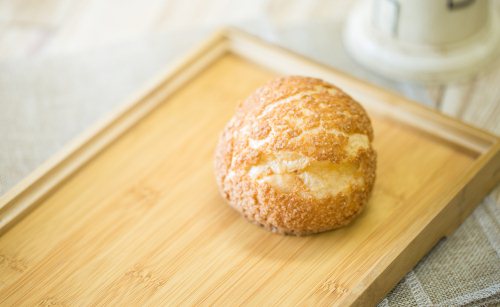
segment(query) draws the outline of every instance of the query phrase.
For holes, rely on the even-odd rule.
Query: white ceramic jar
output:
[[[352,56],[361,63],[371,69],[393,78],[413,79],[423,81],[442,81],[467,76],[475,72],[489,62],[497,58],[499,50],[500,30],[497,17],[488,0],[366,0],[359,3],[348,18],[344,34],[345,45]]]

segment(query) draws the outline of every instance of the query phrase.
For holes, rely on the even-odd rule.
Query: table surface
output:
[[[390,80],[366,70],[353,61],[346,53],[340,39],[343,22],[353,2],[348,0],[322,0],[306,1],[292,0],[246,1],[214,0],[209,1],[151,0],[124,0],[92,1],[70,0],[26,0],[10,1],[0,0],[0,145],[0,194],[6,191],[83,130],[112,110],[157,72],[195,45],[198,41],[221,25],[235,25],[274,43],[278,44],[391,90],[490,132],[500,134],[500,56],[485,70],[469,79],[441,84],[421,84]],[[380,304],[385,305],[403,305],[456,304],[495,302],[500,300],[500,265],[486,268],[484,263],[499,262],[499,208],[500,191],[498,187],[453,236],[437,246]],[[466,252],[463,248],[468,233],[474,233],[485,238],[492,252],[492,259],[472,259],[467,265],[477,267],[475,271],[464,277],[470,288],[460,293],[432,292],[432,279],[426,275],[428,271],[437,270],[432,266],[446,258],[447,253]],[[500,13],[500,1],[495,1],[492,8]]]

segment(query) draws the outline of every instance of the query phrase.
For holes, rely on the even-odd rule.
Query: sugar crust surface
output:
[[[222,133],[216,151],[215,165],[217,182],[224,198],[249,221],[263,226],[275,232],[300,235],[314,233],[332,229],[348,224],[359,213],[367,202],[375,180],[376,155],[371,145],[373,132],[369,117],[362,106],[338,88],[318,79],[294,76],[275,79],[258,89],[240,105]]]

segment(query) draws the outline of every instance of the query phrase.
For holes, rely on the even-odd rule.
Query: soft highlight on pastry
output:
[[[277,233],[302,235],[331,230],[348,224],[359,214],[368,201],[375,179],[376,155],[371,145],[373,131],[369,117],[362,106],[338,88],[321,80],[307,77],[293,76],[275,79],[258,89],[249,97],[241,103],[223,131],[216,149],[215,160],[216,180],[222,195],[230,205],[250,221]]]

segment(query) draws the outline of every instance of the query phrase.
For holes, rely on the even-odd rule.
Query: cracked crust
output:
[[[233,118],[229,121],[220,137],[215,156],[215,170],[217,182],[222,195],[232,207],[241,213],[245,218],[274,232],[285,234],[305,235],[334,229],[346,225],[358,215],[368,201],[375,180],[376,154],[371,145],[373,132],[370,120],[364,109],[354,100],[338,88],[321,80],[307,77],[292,76],[275,79],[258,89],[239,105]]]

